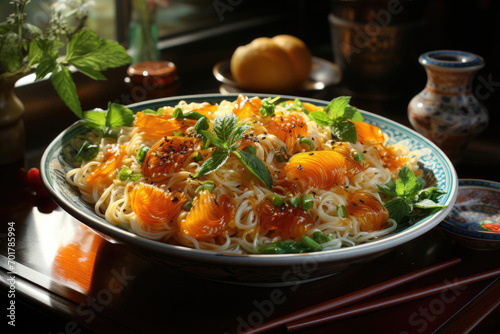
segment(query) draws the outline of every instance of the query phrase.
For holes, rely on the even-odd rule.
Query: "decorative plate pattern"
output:
[[[467,246],[472,248],[489,249],[500,247],[500,183],[485,180],[467,179],[459,180],[459,189],[456,202],[449,214],[439,226],[454,236],[460,236],[461,240],[467,239]]]
[[[307,272],[308,280],[330,275],[347,268],[356,263],[362,262],[382,254],[393,248],[419,236],[437,225],[450,211],[457,195],[457,177],[453,166],[444,153],[430,141],[417,133],[399,124],[380,116],[365,111],[361,111],[366,121],[380,127],[389,137],[390,144],[403,141],[413,150],[419,150],[422,155],[420,159],[424,169],[445,193],[439,200],[439,204],[447,206],[447,208],[410,226],[405,226],[389,235],[361,245],[316,253],[309,254],[247,255],[221,254],[172,245],[146,239],[107,223],[104,219],[95,214],[93,208],[82,200],[77,190],[70,187],[66,181],[65,174],[73,167],[67,157],[75,154],[82,135],[87,131],[78,121],[54,139],[45,152],[41,162],[41,171],[42,179],[48,190],[61,207],[78,219],[98,232],[109,241],[120,243],[156,261],[160,261],[178,269],[189,268],[189,273],[205,278],[240,284],[262,284],[283,285],[294,284],[295,280],[283,277],[291,268],[298,265],[316,268]],[[207,94],[161,99],[130,105],[129,107],[135,112],[148,108],[155,109],[167,105],[173,106],[181,101],[218,103],[224,100],[235,101],[238,94],[223,95]],[[300,98],[304,102],[308,102],[318,105],[326,106],[328,101]],[[283,99],[295,99],[295,96],[282,96]],[[218,274],[211,277],[210,272]],[[263,98],[272,95],[267,93]]]

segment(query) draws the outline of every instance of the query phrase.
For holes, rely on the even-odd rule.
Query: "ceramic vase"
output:
[[[25,131],[23,118],[24,110],[24,105],[15,94],[14,87],[17,78],[10,80],[0,80],[0,166],[19,161],[24,157],[25,151]]]
[[[425,88],[410,101],[408,108],[408,118],[412,126],[419,132],[431,140],[446,153],[449,158],[455,162],[460,160],[460,151],[468,142],[484,130],[488,123],[488,112],[479,100],[473,95],[472,82],[478,70],[484,66],[484,60],[479,56],[468,52],[448,50],[439,50],[425,53],[419,57],[420,64],[425,68],[427,75],[427,82]]]

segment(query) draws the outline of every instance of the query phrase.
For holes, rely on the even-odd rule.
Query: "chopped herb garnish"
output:
[[[261,105],[261,109],[260,107],[259,111],[263,118],[268,117],[274,115],[275,111],[275,107],[276,107],[274,103],[278,101],[281,98],[278,96],[274,98],[269,97],[262,100]]]
[[[314,150],[314,145],[309,139],[305,138],[300,138],[299,140],[299,144],[305,144],[309,146],[310,150]]]
[[[298,196],[294,196],[288,200],[291,205],[296,208],[298,208],[301,202],[300,197],[300,196],[296,195]]]
[[[119,172],[118,174],[118,178],[122,181],[126,181],[128,180],[132,181],[136,181],[140,179],[142,176],[143,175],[139,172],[132,171],[131,169],[127,167],[123,167]]]
[[[301,205],[303,210],[307,210],[311,209],[314,205],[314,196],[310,194],[309,194],[301,197]]]
[[[212,181],[205,181],[205,182],[195,190],[196,195],[197,194],[202,191],[207,190],[211,193],[213,190],[215,186],[214,182]]]
[[[138,164],[142,166],[142,165],[147,154],[150,148],[144,145],[138,149],[136,154],[137,156],[137,160]]]
[[[359,162],[363,160],[364,160],[364,158],[363,154],[359,152],[355,152],[353,155],[355,160]]]
[[[275,207],[281,206],[284,202],[282,197],[279,195],[275,193],[274,194],[273,200],[272,202]]]
[[[337,216],[341,218],[346,218],[347,216],[347,210],[345,206],[346,205],[340,204],[336,206]]]

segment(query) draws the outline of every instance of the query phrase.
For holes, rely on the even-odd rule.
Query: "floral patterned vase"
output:
[[[472,93],[472,81],[477,71],[484,66],[484,60],[479,56],[468,52],[447,50],[439,50],[425,53],[419,57],[420,64],[425,68],[427,75],[427,83],[425,88],[410,101],[408,108],[408,118],[412,126],[419,132],[431,140],[443,150],[453,162],[460,161],[460,150],[472,139],[487,127],[489,117],[486,109]]]

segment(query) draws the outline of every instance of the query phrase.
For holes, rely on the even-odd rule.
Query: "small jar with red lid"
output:
[[[125,81],[128,91],[131,95],[132,99],[137,102],[146,100],[172,96],[177,94],[180,84],[175,64],[167,61],[145,61],[131,65],[127,70],[127,75]]]

